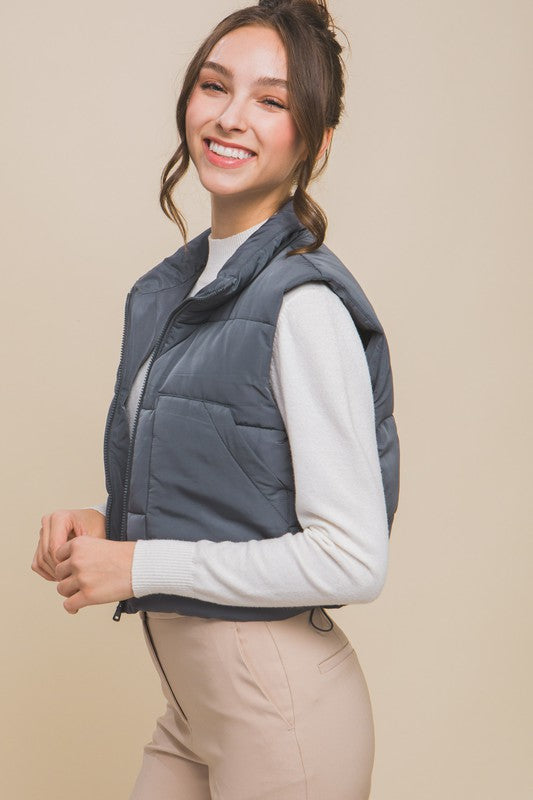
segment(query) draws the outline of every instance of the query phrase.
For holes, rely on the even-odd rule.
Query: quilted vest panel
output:
[[[325,244],[312,254],[286,256],[288,251],[312,240],[310,232],[297,220],[291,198],[242,244],[220,270],[216,278],[192,297],[186,297],[207,262],[209,228],[138,279],[127,295],[120,362],[103,438],[107,489],[106,536],[111,539],[249,540],[275,537],[302,530],[295,512],[293,471],[288,436],[270,385],[270,366],[276,322],[285,291],[308,281],[325,282],[345,303],[360,334],[366,354],[373,390],[378,446],[390,534],[399,494],[399,442],[393,414],[393,388],[388,346],[382,326],[358,282]],[[117,614],[149,610],[234,620],[287,618],[313,607],[264,608],[221,605],[179,595],[155,594],[121,601]],[[127,426],[126,401],[138,368],[152,354],[140,396],[131,437]]]

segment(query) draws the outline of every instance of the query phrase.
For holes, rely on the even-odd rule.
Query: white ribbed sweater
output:
[[[295,483],[295,511],[303,530],[270,539],[239,542],[227,541],[137,540],[131,570],[134,597],[157,593],[175,594],[227,605],[277,607],[372,602],[384,586],[388,562],[388,531],[385,501],[376,439],[373,397],[368,367],[361,340],[350,314],[338,296],[323,283],[306,283],[285,293],[276,325],[271,366],[271,386],[289,436]],[[190,295],[213,281],[226,260],[265,220],[244,231],[221,239],[209,238],[209,259]],[[148,360],[140,367],[127,401],[130,432]],[[105,515],[106,502],[92,507]]]

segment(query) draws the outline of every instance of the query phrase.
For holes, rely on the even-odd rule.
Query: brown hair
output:
[[[341,56],[342,48],[335,36],[336,27],[326,5],[326,0],[260,0],[258,4],[235,11],[220,21],[200,46],[187,67],[176,109],[176,120],[180,144],[164,168],[161,178],[160,204],[166,216],[178,225],[187,249],[187,230],[185,220],[172,201],[171,193],[188,169],[190,156],[186,140],[185,117],[188,100],[196,83],[201,66],[218,40],[235,29],[249,25],[260,25],[274,29],[280,36],[286,50],[289,105],[296,126],[307,147],[307,158],[298,164],[292,177],[292,183],[297,185],[293,197],[293,206],[298,219],[316,237],[313,242],[287,254],[309,253],[317,249],[324,242],[327,220],[322,208],[305,192],[309,182],[319,176],[325,168],[329,157],[329,146],[318,172],[312,173],[326,128],[337,126],[344,109],[343,99],[345,66]]]

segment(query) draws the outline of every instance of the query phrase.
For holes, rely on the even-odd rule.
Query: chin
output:
[[[213,195],[224,196],[238,195],[245,191],[249,191],[250,187],[238,185],[238,182],[234,180],[232,181],[228,180],[227,182],[214,180],[210,177],[199,176],[200,181],[204,189]]]

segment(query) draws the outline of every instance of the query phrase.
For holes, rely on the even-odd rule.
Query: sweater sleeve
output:
[[[105,517],[106,514],[107,502],[103,502],[103,503],[88,507],[89,509],[93,509],[98,511]]]
[[[322,283],[306,283],[285,293],[276,328],[271,369],[271,387],[288,432],[295,480],[295,510],[303,531],[286,533],[276,538],[241,542],[227,541],[138,540],[134,549],[132,583],[135,598],[154,593],[176,594],[227,605],[277,607],[348,604],[375,600],[383,587],[386,575],[389,543],[385,500],[376,438],[373,395],[368,367],[361,340],[349,312],[335,292]]]

